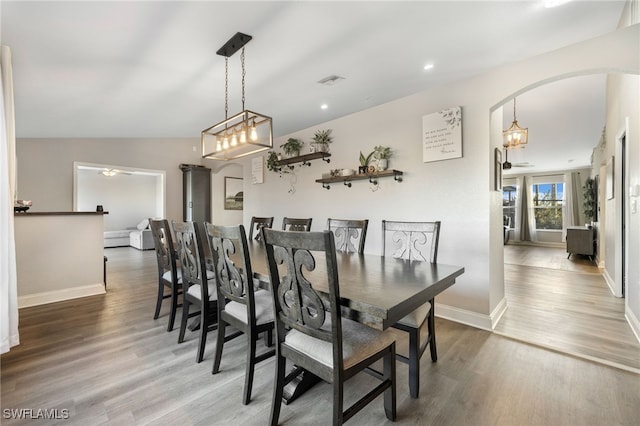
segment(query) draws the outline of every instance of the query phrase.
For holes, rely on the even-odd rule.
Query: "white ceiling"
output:
[[[262,1],[250,2],[109,1],[105,2],[3,1],[0,6],[2,44],[12,47],[17,136],[21,138],[148,137],[198,137],[201,130],[224,118],[224,58],[214,53],[238,30],[255,37],[246,47],[246,108],[273,116],[275,135],[283,135],[433,87],[615,30],[625,1],[576,1],[548,10],[539,1],[293,2]],[[526,148],[526,160],[545,170],[542,157],[534,156],[534,147],[553,146],[556,159],[565,148],[564,166],[588,164],[591,149],[597,142],[604,123],[604,76],[577,78],[539,88],[518,97],[518,121],[530,130],[530,147]],[[240,111],[240,59],[238,53],[230,59],[229,115]],[[323,86],[316,81],[333,74],[346,78],[333,86]],[[505,106],[505,127],[512,119],[511,103]],[[582,133],[564,134],[568,127],[580,129]],[[434,63],[434,70],[423,71],[425,63]],[[319,109],[322,103],[329,104],[326,110]]]

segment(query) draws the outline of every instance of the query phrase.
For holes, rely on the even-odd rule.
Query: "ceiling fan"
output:
[[[116,169],[115,169],[106,168],[99,171],[98,170],[98,174],[101,174],[108,177],[112,177],[118,174],[125,175],[131,175],[132,173],[127,172]]]
[[[505,160],[502,165],[503,170],[508,170],[512,168],[513,167],[523,167],[521,168],[535,167],[535,165],[528,162],[524,162],[512,163],[508,161],[508,154],[509,150],[505,148]]]

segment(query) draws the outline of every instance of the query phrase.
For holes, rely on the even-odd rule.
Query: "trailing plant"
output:
[[[583,209],[586,220],[590,222],[596,218],[597,201],[596,186],[595,179],[589,178],[585,181],[585,185],[582,187],[584,200],[583,203]]]
[[[278,156],[276,152],[274,151],[268,151],[267,155],[266,166],[267,164],[267,169],[274,172],[279,172],[280,168],[277,164],[278,160]]]

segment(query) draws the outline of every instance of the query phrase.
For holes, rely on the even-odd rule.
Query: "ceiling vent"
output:
[[[335,75],[331,75],[329,76],[324,78],[318,81],[318,83],[329,86],[335,85],[337,83],[341,80],[343,80],[346,78],[339,76]]]

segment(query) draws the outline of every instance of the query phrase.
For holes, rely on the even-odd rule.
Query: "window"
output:
[[[517,185],[504,185],[503,188],[503,205],[504,225],[508,225],[510,229],[515,228],[516,204],[517,197],[518,187]]]
[[[556,183],[540,183],[532,185],[533,204],[536,226],[537,230],[562,230],[562,213],[564,184],[560,182]]]

